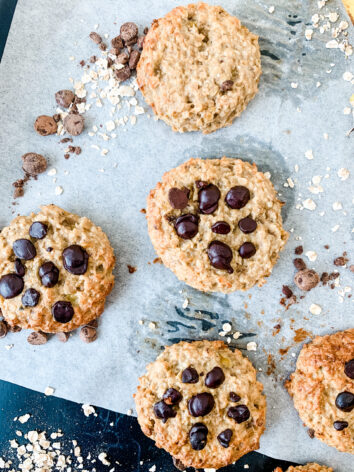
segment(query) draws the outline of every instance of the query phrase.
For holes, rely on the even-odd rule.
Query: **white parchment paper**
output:
[[[292,284],[294,248],[301,243],[306,251],[317,252],[317,260],[306,263],[320,273],[334,270],[333,259],[353,249],[352,238],[353,141],[345,133],[353,126],[352,115],[342,114],[353,91],[353,85],[342,78],[344,71],[353,71],[352,62],[337,50],[325,49],[331,33],[315,31],[312,41],[305,41],[304,33],[317,9],[317,2],[304,0],[277,0],[274,13],[267,12],[272,3],[255,0],[224,0],[219,2],[260,37],[263,67],[260,92],[240,118],[230,127],[207,136],[197,133],[175,134],[162,122],[140,115],[136,125],[117,129],[117,139],[99,145],[110,150],[105,158],[91,146],[94,141],[85,133],[74,140],[84,152],[66,161],[63,156],[65,145],[58,145],[59,137],[39,137],[32,128],[37,114],[55,114],[54,92],[63,88],[72,88],[68,78],[79,79],[83,73],[78,62],[98,53],[97,47],[87,38],[96,23],[100,34],[117,35],[120,23],[134,20],[142,28],[175,6],[186,1],[140,0],[129,2],[118,0],[35,0],[19,0],[0,70],[0,178],[1,226],[8,224],[15,213],[27,214],[43,204],[54,203],[72,212],[88,216],[108,233],[117,257],[116,284],[100,323],[98,340],[89,346],[81,342],[76,332],[66,345],[53,338],[44,346],[33,347],[26,342],[27,333],[11,334],[0,342],[0,378],[40,391],[51,385],[58,396],[80,402],[87,402],[121,412],[133,407],[132,395],[146,363],[154,359],[163,345],[183,339],[217,338],[225,320],[244,335],[230,345],[244,349],[248,341],[256,341],[257,352],[244,351],[257,368],[268,399],[267,430],[262,438],[260,451],[274,457],[302,462],[317,461],[331,465],[338,472],[353,471],[353,457],[309,438],[283,386],[283,381],[293,369],[301,344],[294,341],[298,328],[317,335],[353,327],[353,299],[342,291],[352,283],[349,268],[340,268],[340,286],[333,290],[319,286],[286,311],[279,303],[282,284]],[[199,293],[178,281],[170,271],[152,262],[156,256],[148,237],[144,215],[139,211],[145,207],[146,196],[165,172],[193,156],[218,157],[224,155],[255,161],[261,170],[270,172],[273,182],[286,204],[284,210],[285,227],[291,232],[290,240],[266,286],[231,295]],[[57,172],[56,176],[42,175],[27,186],[25,197],[12,207],[12,182],[21,176],[21,154],[33,151],[45,155]],[[110,105],[105,104],[101,110],[95,107],[85,114],[87,128],[108,121]],[[330,0],[322,13],[338,11],[342,19],[348,20],[340,1]],[[322,193],[314,195],[308,190],[313,176],[321,176]],[[307,197],[316,201],[316,211],[299,208]],[[344,182],[336,174],[340,168],[348,168],[352,175]],[[321,305],[322,313],[314,316],[308,310],[312,303]],[[294,180],[295,188],[283,187],[289,176]],[[281,322],[281,332],[273,337],[273,326]],[[275,366],[267,375],[269,355],[273,358]],[[137,273],[128,274],[127,263],[137,267]],[[65,189],[61,196],[54,193],[57,184]],[[342,202],[342,209],[334,212],[332,204]],[[311,149],[315,158],[308,160],[304,155]],[[156,330],[149,329],[149,322],[156,323]],[[289,348],[282,357],[278,350]],[[183,308],[186,297],[190,304]]]

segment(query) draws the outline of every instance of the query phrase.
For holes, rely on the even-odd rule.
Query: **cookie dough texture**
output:
[[[147,366],[147,373],[141,377],[135,398],[138,420],[143,432],[156,442],[156,446],[165,450],[187,467],[221,468],[235,461],[248,452],[259,448],[259,439],[265,428],[266,400],[262,393],[263,387],[256,379],[256,372],[250,361],[237,350],[233,352],[221,341],[205,341],[183,342],[167,347],[154,362]],[[183,396],[174,418],[170,418],[164,423],[154,415],[153,405],[160,400],[168,388],[177,389]],[[192,396],[202,392],[208,392],[214,396],[215,405],[211,412],[205,416],[195,418],[189,414],[187,403]],[[235,405],[229,398],[229,392],[236,392],[241,397],[240,403],[246,404],[250,411],[250,420],[239,424],[227,415],[228,408]],[[205,448],[199,451],[192,449],[189,439],[189,432],[193,425],[202,422],[209,429]],[[221,367],[225,376],[224,382],[217,388],[207,388],[204,383],[206,374],[216,366]],[[181,378],[182,371],[191,366],[200,374],[198,383],[182,383]],[[233,434],[228,448],[222,447],[216,438],[220,432],[228,428],[232,430]]]
[[[333,469],[329,467],[318,465],[320,464],[313,463],[309,463],[303,466],[299,466],[293,467],[295,466],[291,466],[285,471],[288,472],[333,472]],[[283,472],[281,468],[279,467],[274,470],[274,472]]]
[[[154,21],[144,41],[144,48],[137,69],[137,80],[145,99],[157,116],[171,126],[174,131],[184,132],[201,130],[206,134],[231,124],[235,117],[239,116],[257,92],[261,69],[260,53],[257,36],[249,32],[236,17],[232,16],[219,6],[213,6],[202,3],[176,7],[164,17]],[[222,85],[227,81],[233,81],[232,87]]]
[[[150,238],[158,255],[166,266],[175,273],[177,277],[193,287],[202,291],[214,291],[227,293],[239,290],[246,290],[257,284],[261,286],[265,281],[265,277],[269,276],[289,236],[282,226],[281,208],[282,204],[278,199],[271,181],[253,165],[240,160],[223,157],[222,159],[206,159],[194,158],[164,174],[162,180],[150,193],[147,203],[147,219]],[[195,183],[198,179],[217,185],[221,193],[217,210],[211,214],[199,214],[200,219],[198,233],[194,238],[186,240],[179,237],[169,219],[188,213],[198,214],[198,190]],[[218,240],[229,245],[233,252],[231,265],[234,270],[232,274],[215,268],[211,265],[207,252],[208,245],[214,240]],[[239,210],[232,209],[225,203],[225,197],[230,188],[240,185],[247,187],[251,195],[249,202]],[[182,210],[173,209],[169,202],[168,193],[173,187],[189,189],[189,205]],[[249,215],[257,222],[257,230],[250,234],[245,234],[238,228],[238,222]],[[241,259],[237,249],[248,240],[256,246],[256,254],[248,259]],[[231,227],[231,231],[224,235],[212,233],[211,226],[217,221],[226,221]]]
[[[303,347],[298,358],[295,372],[291,375],[290,380],[286,382],[286,386],[293,399],[295,407],[298,411],[301,419],[306,426],[314,430],[315,437],[343,452],[354,454],[354,410],[345,413],[336,407],[335,402],[337,395],[342,392],[347,391],[354,394],[354,381],[344,374],[345,364],[354,358],[354,328],[323,337],[319,336]],[[348,421],[348,427],[338,432],[333,426],[334,421]]]
[[[37,254],[33,259],[22,261],[26,270],[24,277],[24,288],[22,293],[14,298],[6,299],[0,296],[0,306],[3,316],[10,325],[18,326],[48,333],[66,331],[70,331],[93,320],[100,316],[104,309],[105,298],[110,292],[114,284],[114,277],[112,273],[115,261],[113,250],[105,233],[87,218],[72,214],[54,205],[41,206],[41,211],[37,214],[33,213],[29,216],[17,216],[9,226],[4,228],[0,234],[0,277],[6,274],[14,272],[14,263],[16,258],[12,249],[14,241],[23,238],[31,240],[35,247]],[[63,266],[62,253],[65,248],[73,244],[81,245],[89,255],[87,271],[82,275],[75,275],[67,271]],[[54,287],[48,288],[42,285],[38,272],[41,265],[48,261],[53,262],[59,270],[59,281]],[[74,309],[74,315],[71,321],[67,323],[60,323],[54,320],[50,308],[59,300],[70,301]],[[23,307],[21,299],[23,294],[29,288],[35,288],[40,294],[39,304],[34,307]],[[29,236],[29,228],[34,221],[42,222],[48,226],[47,235],[42,239],[34,239]]]

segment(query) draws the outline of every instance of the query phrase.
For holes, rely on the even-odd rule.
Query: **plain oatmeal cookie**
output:
[[[318,465],[320,464],[313,463],[309,463],[303,466],[291,466],[285,471],[288,472],[333,472],[333,469],[329,467]],[[283,472],[281,468],[279,467],[274,470],[274,472]]]
[[[257,36],[249,32],[247,28],[241,25],[239,20],[225,11],[222,7],[208,5],[203,2],[175,8],[164,17],[154,21],[144,41],[144,48],[137,69],[137,80],[145,99],[157,116],[171,126],[174,131],[184,132],[201,130],[206,134],[231,124],[235,117],[239,116],[257,92],[261,69],[260,53]]]
[[[5,319],[9,325],[41,331],[46,333],[67,332],[86,324],[100,316],[104,309],[105,298],[110,292],[114,284],[114,277],[112,273],[115,261],[113,250],[105,233],[87,218],[69,213],[54,205],[41,206],[41,211],[37,214],[16,217],[9,226],[3,229],[0,234],[0,308]]]
[[[248,452],[259,448],[259,440],[265,428],[266,400],[262,393],[263,387],[256,379],[256,371],[248,359],[242,356],[241,352],[237,350],[233,352],[221,341],[205,341],[182,342],[165,348],[164,352],[152,363],[147,366],[147,373],[141,377],[135,398],[138,420],[143,432],[156,442],[156,446],[165,449],[184,467],[207,468],[219,468],[232,463]]]
[[[241,160],[223,157],[222,159],[206,159],[194,158],[164,174],[162,180],[150,193],[147,203],[147,217],[149,234],[156,251],[165,265],[175,273],[178,278],[195,288],[204,291],[217,291],[227,293],[237,290],[247,290],[256,284],[262,285],[266,277],[270,275],[279,255],[287,240],[289,234],[282,228],[281,203],[277,198],[275,190],[270,180],[253,165]]]
[[[290,380],[286,382],[286,386],[293,399],[295,407],[298,411],[301,419],[305,425],[313,430],[315,437],[343,452],[354,454],[354,328],[323,337],[319,336],[303,347],[298,358],[295,372],[291,375]]]

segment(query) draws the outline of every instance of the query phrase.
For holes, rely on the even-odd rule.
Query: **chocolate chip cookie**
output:
[[[0,232],[0,306],[3,316],[9,325],[41,331],[46,333],[67,332],[87,323],[101,315],[104,308],[105,298],[110,292],[114,284],[113,268],[115,260],[112,248],[105,233],[87,218],[69,213],[54,205],[42,206],[40,213],[16,217],[10,225]]]
[[[260,53],[257,36],[249,32],[236,17],[229,14],[221,7],[200,3],[177,7],[162,18],[154,21],[144,40],[144,46],[137,69],[137,80],[145,99],[157,116],[171,126],[174,131],[183,132],[200,130],[204,133],[209,133],[231,124],[235,117],[239,116],[257,92],[261,69]]]
[[[298,358],[295,372],[291,375],[290,380],[286,382],[286,386],[293,399],[295,407],[298,411],[301,419],[305,425],[313,430],[315,437],[343,452],[354,454],[354,328],[323,337],[319,336],[303,347]]]
[[[309,463],[303,466],[299,466],[293,467],[295,466],[291,466],[285,471],[288,472],[333,472],[333,469],[329,467],[318,465],[320,464],[313,463]],[[275,472],[283,472],[281,468],[277,467],[274,471]]]
[[[232,463],[245,454],[259,447],[259,439],[265,428],[266,399],[262,393],[263,387],[256,379],[256,372],[249,360],[237,350],[233,353],[222,341],[196,341],[191,343],[183,342],[167,347],[154,362],[147,366],[147,373],[141,377],[135,398],[138,420],[143,432],[156,442],[156,446],[165,449],[178,461],[186,467],[205,468],[219,468]]]
[[[287,240],[289,234],[282,228],[281,203],[277,198],[275,190],[270,180],[253,165],[238,159],[225,158],[219,159],[193,159],[164,174],[162,180],[150,193],[147,204],[147,217],[149,234],[156,251],[165,265],[171,269],[179,278],[195,288],[204,291],[232,292],[236,290],[247,290],[256,284],[262,285],[266,277],[270,275],[279,255]]]

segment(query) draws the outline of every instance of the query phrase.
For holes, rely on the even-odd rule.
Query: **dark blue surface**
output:
[[[10,27],[13,15],[17,4],[17,0],[0,0],[0,60],[1,60],[5,46],[7,37]]]

